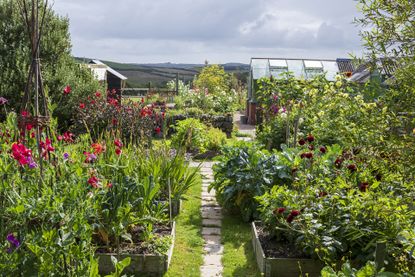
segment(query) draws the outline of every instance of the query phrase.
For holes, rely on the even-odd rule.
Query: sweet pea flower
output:
[[[65,95],[66,95],[70,94],[72,89],[71,88],[68,84],[64,89],[63,91]]]

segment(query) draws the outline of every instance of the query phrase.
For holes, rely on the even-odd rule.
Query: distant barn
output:
[[[88,67],[92,70],[96,78],[101,82],[106,82],[107,88],[110,92],[111,91],[115,90],[119,96],[121,96],[121,92],[124,87],[125,89],[126,83],[127,77],[126,77],[102,62],[98,60],[91,60],[89,63]]]

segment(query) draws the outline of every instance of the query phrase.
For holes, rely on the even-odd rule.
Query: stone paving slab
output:
[[[217,266],[221,265],[221,261],[222,255],[216,254],[212,254],[214,255],[205,255],[204,258],[204,265],[207,266],[212,265]]]
[[[201,234],[204,235],[221,235],[221,229],[217,227],[203,227],[202,230]]]
[[[209,255],[222,255],[224,250],[224,249],[223,245],[219,244],[206,244],[204,247],[204,251]]]
[[[206,277],[217,277],[222,276],[223,267],[215,266],[203,266],[199,269],[201,269],[201,276]]]
[[[203,219],[202,222],[202,226],[207,227],[221,227],[222,223],[221,224],[221,220],[217,219]]]
[[[201,211],[202,219],[203,217],[202,223],[203,227],[201,232],[204,240],[204,249],[205,253],[204,258],[204,265],[200,267],[201,273],[201,277],[218,277],[222,276],[223,267],[221,261],[224,246],[221,243],[221,229],[222,209],[216,201],[216,191],[214,190],[209,191],[209,186],[214,180],[214,176],[211,168],[213,164],[212,162],[202,163],[200,170],[202,176]]]
[[[205,244],[220,244],[221,242],[221,236],[219,235],[202,235],[203,239],[205,240]]]

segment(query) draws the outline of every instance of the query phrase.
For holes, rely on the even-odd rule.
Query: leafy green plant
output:
[[[254,198],[263,194],[272,187],[276,185],[280,185],[291,182],[291,169],[287,165],[289,156],[277,155],[270,155],[260,150],[258,145],[246,143],[240,143],[239,145],[233,146],[225,146],[222,150],[222,154],[219,158],[219,163],[214,166],[215,181],[208,187],[216,190],[216,196],[220,204],[225,208],[231,210],[237,209],[241,214],[243,219],[247,221],[258,216],[257,210],[257,204]]]
[[[206,138],[208,131],[208,127],[196,119],[190,118],[178,122],[175,128],[176,133],[172,136],[171,141],[172,139],[172,145],[178,148],[183,148],[187,150],[187,151],[204,152],[206,148],[207,144]]]

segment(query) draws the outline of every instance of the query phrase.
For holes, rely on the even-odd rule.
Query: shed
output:
[[[124,87],[125,89],[126,83],[127,77],[126,77],[120,73],[110,67],[99,60],[91,60],[89,64],[89,66],[93,71],[97,78],[97,79],[101,81],[101,78],[105,78],[105,80],[107,84],[107,88],[110,92],[111,91],[115,90],[119,95]],[[105,73],[102,72],[103,69],[105,69]]]

